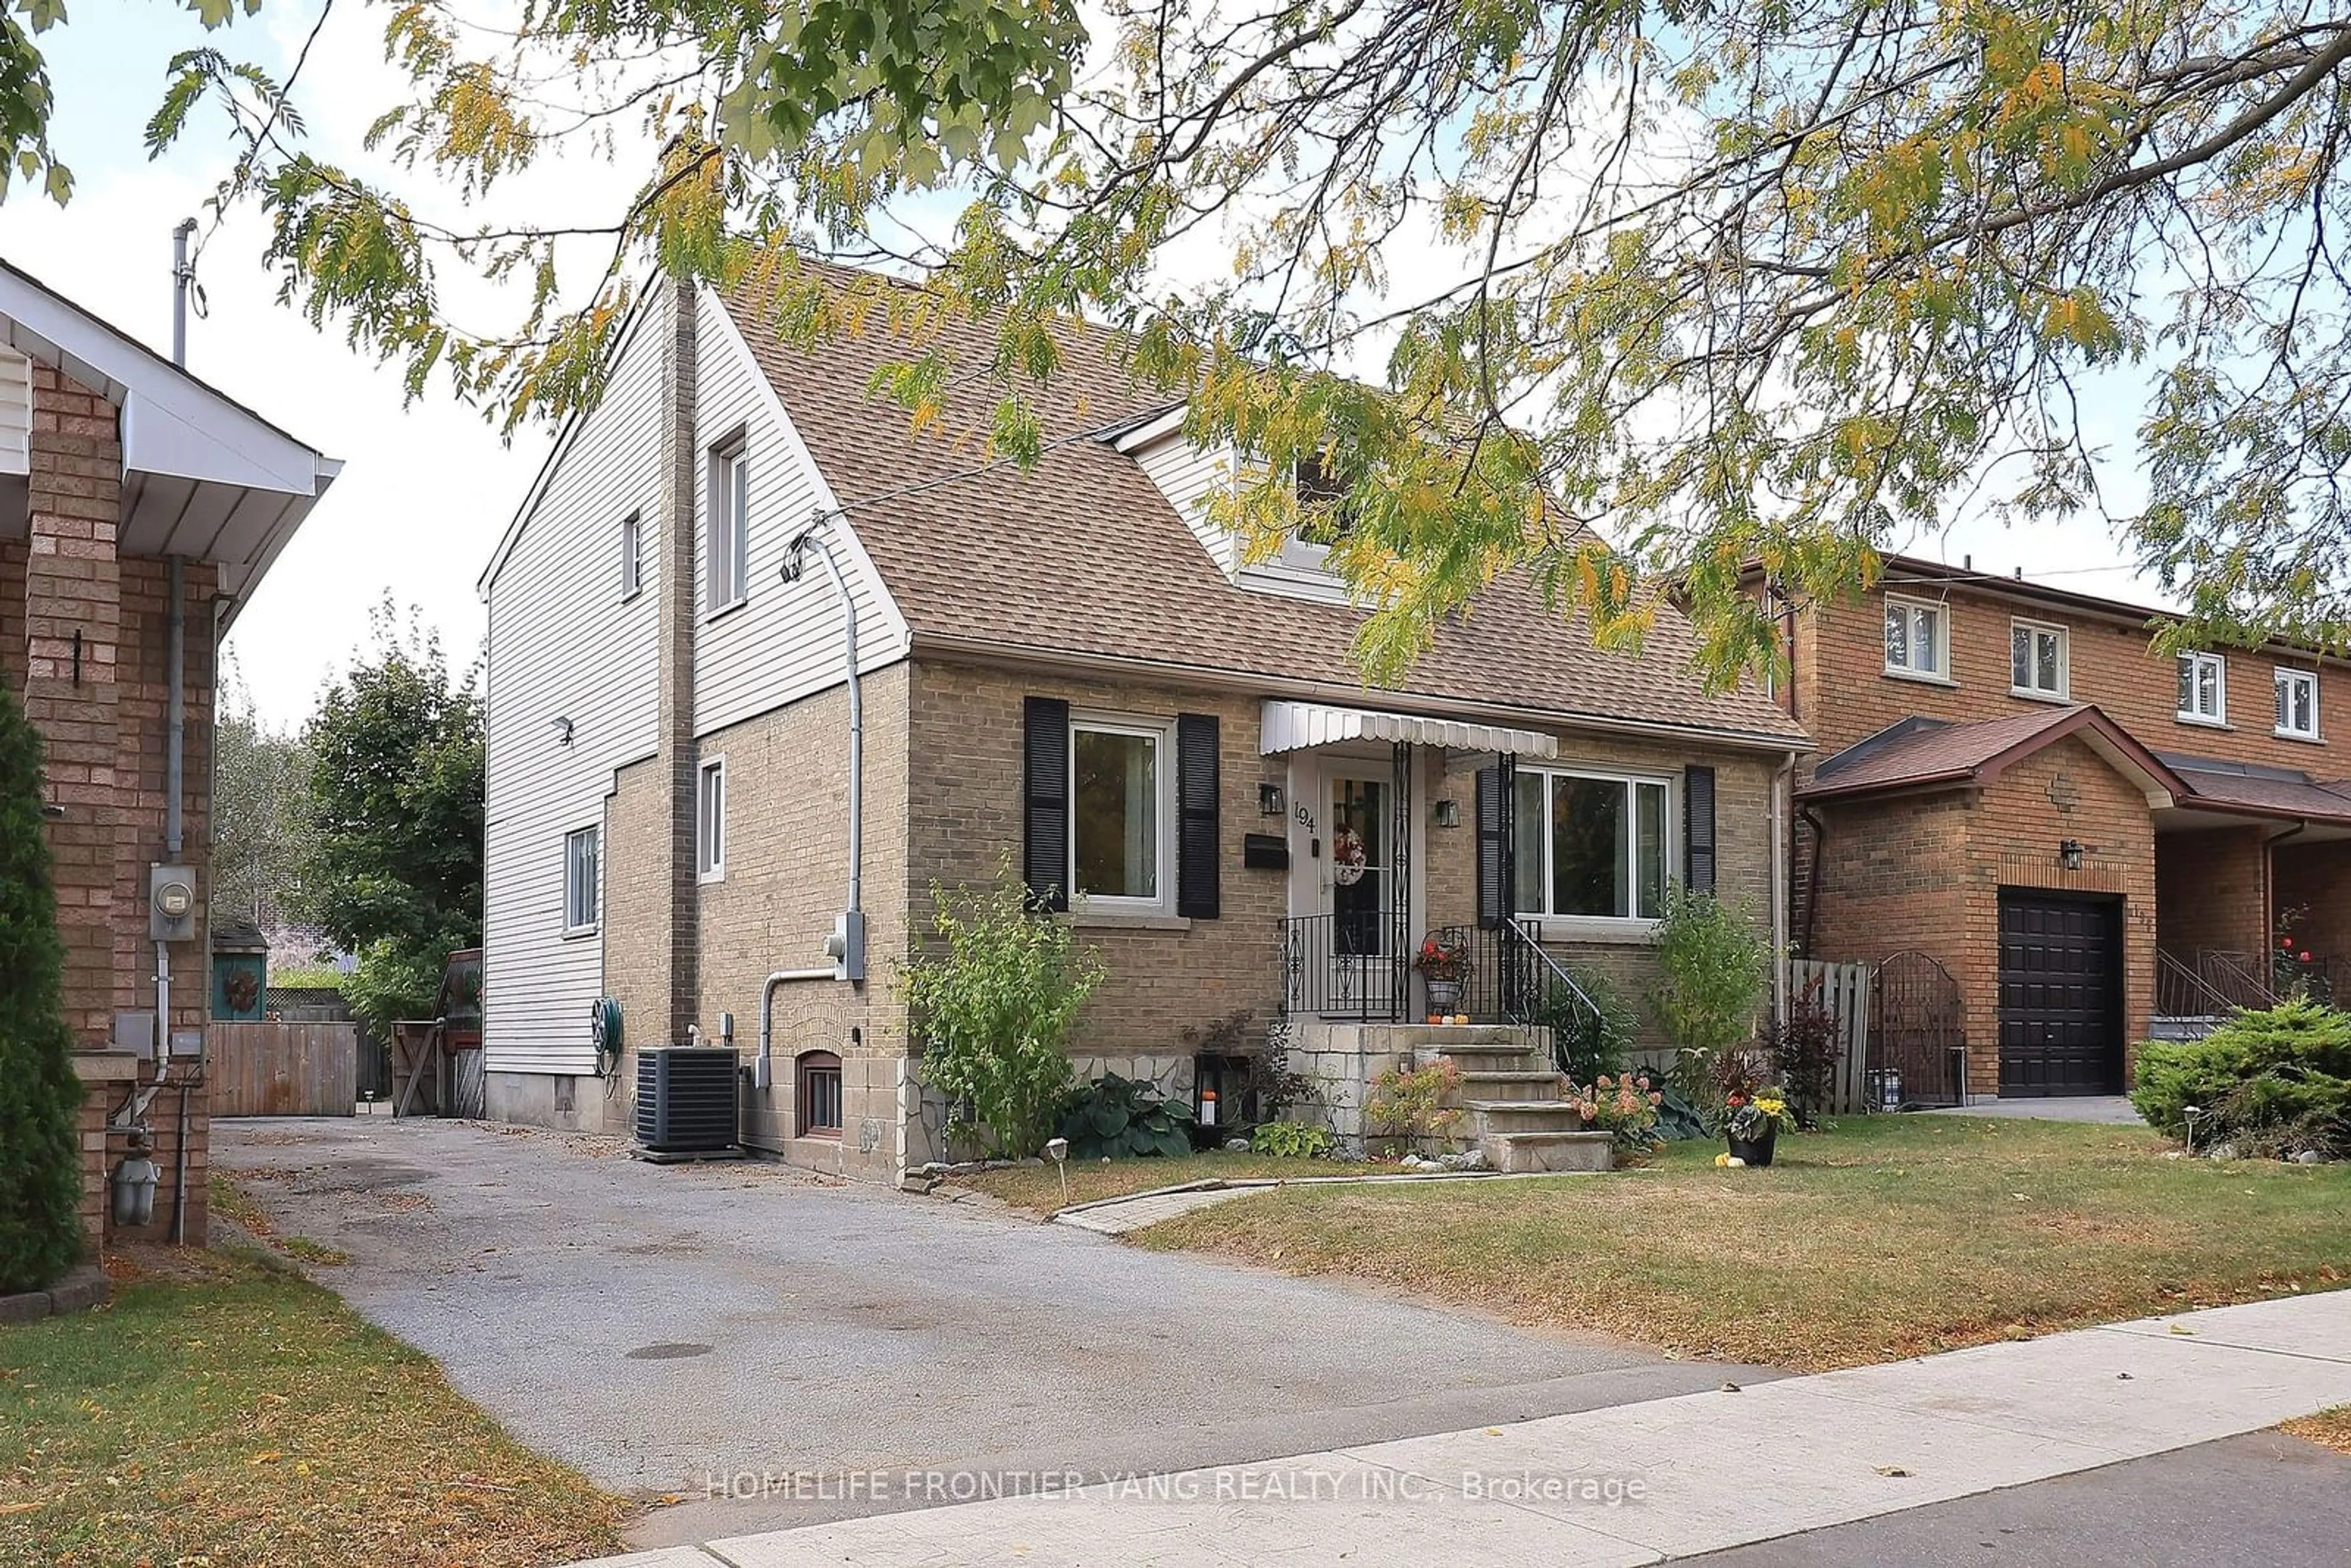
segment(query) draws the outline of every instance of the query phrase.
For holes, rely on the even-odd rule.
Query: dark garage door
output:
[[[2000,1092],[2004,1096],[2110,1094],[2120,1092],[2122,1065],[2120,901],[2003,890],[2000,899]]]

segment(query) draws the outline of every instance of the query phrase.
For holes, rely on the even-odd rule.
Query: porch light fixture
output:
[[[1280,817],[1284,809],[1284,793],[1281,785],[1270,781],[1261,781],[1259,787],[1258,797],[1260,815],[1266,817]]]
[[[1447,798],[1434,801],[1434,824],[1440,829],[1457,829],[1460,824],[1460,809],[1458,800]]]
[[[567,716],[558,716],[550,721],[550,727],[555,733],[559,745],[569,747],[573,742],[574,722]]]
[[[2070,839],[2061,841],[2059,847],[2059,859],[2062,869],[2068,872],[2078,872],[2083,868],[2085,851],[2082,842]]]

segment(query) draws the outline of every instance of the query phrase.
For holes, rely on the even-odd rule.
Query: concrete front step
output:
[[[1556,1098],[1562,1084],[1557,1071],[1545,1070],[1489,1071],[1464,1069],[1460,1080],[1462,1095],[1468,1101],[1547,1101]]]
[[[1499,1172],[1570,1171],[1604,1172],[1613,1168],[1613,1134],[1603,1131],[1505,1131],[1487,1134],[1479,1145],[1490,1167]]]
[[[1480,1100],[1463,1102],[1480,1136],[1495,1133],[1574,1131],[1582,1128],[1582,1121],[1573,1103],[1554,1099],[1532,1100]]]

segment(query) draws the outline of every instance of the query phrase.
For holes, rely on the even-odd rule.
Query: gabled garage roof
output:
[[[2151,806],[2169,806],[2194,791],[2174,770],[2093,706],[2065,706],[1980,722],[1955,724],[1919,717],[1907,718],[1826,759],[1799,794],[1810,800],[1948,789],[1980,788],[1991,782],[2006,768],[2069,737],[2077,737],[2147,794]]]

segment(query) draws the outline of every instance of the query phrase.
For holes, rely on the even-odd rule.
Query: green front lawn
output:
[[[1228,1180],[1331,1176],[1395,1168],[1376,1162],[1291,1158],[1217,1150],[1176,1159],[1158,1158],[1068,1162],[1068,1203],[1076,1204],[1213,1178]],[[989,1171],[953,1179],[1012,1206],[1046,1216],[1064,1207],[1061,1180],[1049,1162],[1045,1166]]]
[[[118,1286],[114,1302],[95,1312],[0,1329],[0,1562],[57,1568],[517,1568],[616,1552],[626,1506],[565,1467],[530,1453],[451,1389],[432,1360],[364,1323],[333,1294],[244,1255],[156,1252],[172,1274]]]
[[[1831,1134],[1783,1138],[1772,1169],[1718,1170],[1715,1144],[1673,1145],[1650,1167],[1607,1177],[1286,1189],[1217,1207],[1140,1233],[1141,1245],[1210,1250],[1296,1273],[1345,1275],[1554,1327],[1598,1332],[1680,1353],[1819,1371],[2096,1322],[2341,1285],[2351,1280],[2351,1167],[2162,1158],[2166,1142],[2142,1129],[1940,1116],[1850,1118]]]

